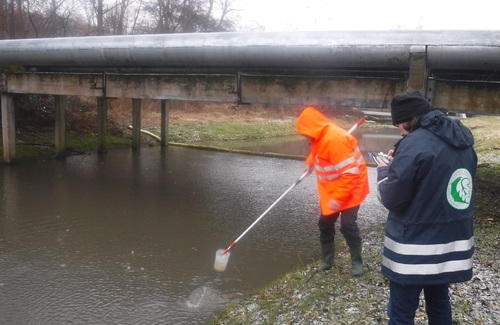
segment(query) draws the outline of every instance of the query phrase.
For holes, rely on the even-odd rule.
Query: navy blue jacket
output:
[[[406,135],[397,146],[392,163],[388,167],[378,167],[378,188],[381,202],[390,211],[385,226],[385,235],[382,268],[382,274],[390,280],[403,285],[421,285],[442,284],[468,281],[472,276],[472,265],[474,249],[473,224],[472,191],[477,164],[477,157],[473,148],[474,140],[471,132],[461,122],[451,119],[439,111],[432,111],[421,118],[421,127]]]

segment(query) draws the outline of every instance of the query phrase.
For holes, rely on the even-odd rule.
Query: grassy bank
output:
[[[295,134],[295,122],[292,120],[269,120],[267,121],[257,121],[253,123],[229,122],[210,121],[202,122],[191,122],[185,121],[172,123],[170,127],[169,136],[169,141],[181,143],[207,143],[225,141],[235,141],[253,139],[262,139],[274,137],[286,136]],[[158,134],[160,130],[155,130]]]

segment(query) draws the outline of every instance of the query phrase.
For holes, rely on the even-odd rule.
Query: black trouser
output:
[[[318,226],[320,231],[320,235],[319,239],[321,244],[329,244],[334,242],[335,232],[335,223],[340,215],[340,231],[344,237],[349,248],[361,247],[361,239],[359,229],[357,223],[357,217],[359,206],[356,206],[327,216],[321,215],[318,222]]]
[[[449,295],[449,284],[427,285],[403,285],[390,281],[390,297],[388,307],[389,325],[411,324],[415,324],[415,313],[419,305],[420,294],[422,290],[424,291],[425,303],[428,320],[429,325],[452,325],[452,313]]]

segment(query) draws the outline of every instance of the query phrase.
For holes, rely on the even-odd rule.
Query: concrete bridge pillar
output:
[[[3,155],[5,163],[11,163],[14,161],[16,152],[16,142],[15,117],[15,113],[13,97],[6,94],[2,94],[0,99],[1,107],[2,130],[3,150]]]
[[[169,114],[170,100],[162,100],[160,101],[161,107],[161,138],[160,142],[162,147],[164,147],[168,145],[168,140],[169,118]]]
[[[65,96],[54,96],[55,116],[55,156],[58,158],[62,158],[66,156],[66,148],[65,127],[66,120],[65,115],[66,105],[67,101]]]
[[[416,46],[411,46],[410,51],[410,56],[409,73],[407,83],[407,91],[412,91],[416,90],[421,92],[424,97],[426,96],[427,82],[427,77],[428,73],[427,68],[427,46],[423,45]]]
[[[133,100],[132,98],[132,148],[134,149],[138,149],[140,148],[141,138],[141,99],[134,98]]]

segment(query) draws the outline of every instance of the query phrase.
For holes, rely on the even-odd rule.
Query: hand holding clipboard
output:
[[[378,167],[382,166],[386,166],[390,164],[391,162],[388,155],[381,152],[380,153],[372,152],[367,153],[369,154],[370,158],[374,161],[377,166]]]

